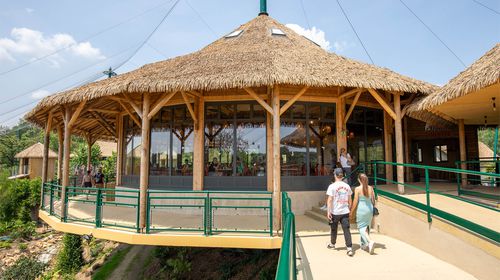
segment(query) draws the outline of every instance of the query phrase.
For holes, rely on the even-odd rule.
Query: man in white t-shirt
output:
[[[350,231],[349,214],[352,201],[351,194],[352,196],[352,191],[349,185],[343,181],[344,171],[340,168],[336,168],[334,171],[335,182],[329,185],[327,192],[328,197],[327,206],[328,207],[327,216],[330,222],[331,230],[331,241],[326,247],[330,249],[335,249],[335,247],[337,236],[338,223],[340,222],[342,227],[348,256],[353,256],[352,241]]]

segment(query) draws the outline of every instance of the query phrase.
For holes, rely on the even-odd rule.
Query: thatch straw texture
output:
[[[44,146],[42,143],[38,142],[15,155],[15,158],[43,158],[43,154]],[[58,158],[57,153],[49,149],[49,158]]]
[[[489,86],[500,82],[500,43],[498,43],[489,51],[469,67],[447,83],[447,84],[438,90],[424,98],[420,101],[413,104],[408,108],[408,112],[414,112],[422,110],[427,110],[442,104],[446,102],[466,95],[470,93],[475,92]]]
[[[31,118],[39,111],[58,105],[78,102],[126,92],[138,94],[194,90],[198,91],[225,90],[235,88],[269,86],[280,84],[320,87],[342,86],[347,87],[373,88],[388,91],[430,93],[436,90],[436,86],[400,75],[390,70],[355,61],[327,52],[312,42],[268,16],[261,15],[236,29],[243,31],[240,35],[232,38],[221,38],[197,52],[146,65],[134,71],[44,98],[26,117],[29,121],[37,121]],[[286,35],[274,35],[270,32],[273,27],[283,31]]]

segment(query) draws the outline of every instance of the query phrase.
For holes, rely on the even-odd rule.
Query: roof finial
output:
[[[267,10],[267,0],[260,0],[260,11],[259,15],[268,15]]]

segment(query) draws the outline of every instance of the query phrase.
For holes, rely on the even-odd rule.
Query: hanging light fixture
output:
[[[485,114],[484,119],[484,124],[486,128],[487,125],[487,117]]]
[[[492,101],[493,111],[496,111],[496,97],[492,97]]]

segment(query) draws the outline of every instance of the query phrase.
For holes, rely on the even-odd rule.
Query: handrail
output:
[[[374,161],[367,164],[373,164],[375,172],[373,177],[374,181],[375,196],[382,195],[417,208],[426,212],[428,222],[432,223],[432,215],[436,216],[448,221],[498,243],[500,243],[500,233],[496,231],[444,211],[431,206],[430,197],[430,193],[434,193],[442,195],[486,208],[500,213],[500,210],[496,208],[486,206],[476,202],[465,200],[465,199],[448,194],[444,194],[440,192],[431,191],[430,189],[429,170],[436,170],[453,172],[459,174],[470,174],[479,175],[477,174],[492,176],[496,178],[500,178],[500,174],[489,173],[450,168],[446,168],[413,164],[399,163],[380,161]],[[422,188],[405,183],[386,179],[377,176],[377,165],[391,165],[409,167],[424,169],[425,173],[425,185],[426,203],[424,204],[405,197],[401,195],[382,190],[377,187],[378,180],[394,183],[399,185],[403,185],[420,189]]]
[[[288,279],[293,280],[297,280],[296,259],[296,252],[295,229],[295,217],[291,207],[291,200],[286,192],[282,192],[282,203],[283,229],[282,242],[275,279],[280,280]]]

